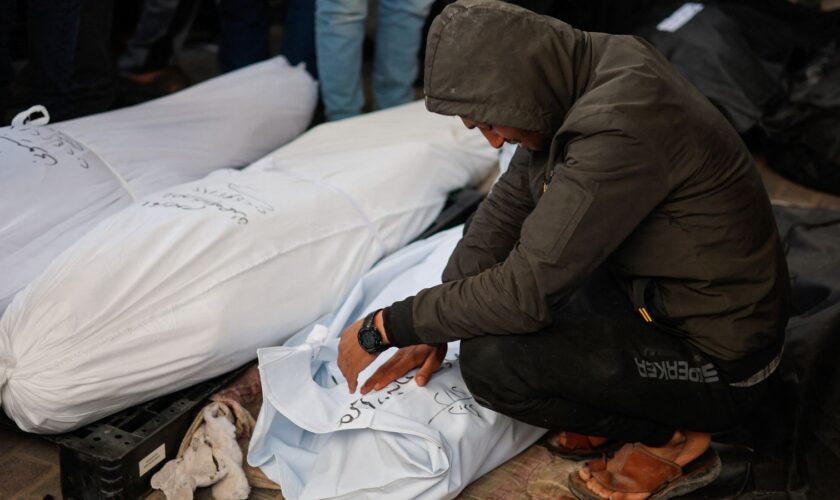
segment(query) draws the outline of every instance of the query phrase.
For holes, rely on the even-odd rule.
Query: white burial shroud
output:
[[[142,198],[130,207],[106,219],[51,263],[47,270],[16,296],[0,320],[0,396],[5,413],[26,431],[46,433],[67,431],[133,405],[227,372],[254,358],[258,347],[276,345],[337,306],[351,287],[376,261],[408,243],[435,219],[451,190],[483,180],[492,170],[496,155],[477,131],[465,129],[457,118],[432,115],[419,103],[320,126],[243,171],[228,170]]]
[[[350,394],[336,362],[337,338],[345,327],[363,315],[439,283],[442,271],[464,228],[458,227],[406,247],[380,262],[356,284],[345,302],[313,328],[301,330],[284,346],[258,350],[263,391],[263,404],[249,448],[248,463],[261,467],[268,477],[279,484],[287,499],[365,498],[436,499],[452,498],[474,480],[510,459],[538,439],[545,431],[481,407],[472,397],[460,373],[457,359],[460,342],[450,343],[446,361],[423,388],[415,384],[413,370],[381,390],[362,395]],[[381,354],[359,377],[360,385],[396,351],[392,349]]]
[[[138,199],[164,188],[200,179],[216,169],[245,166],[300,135],[309,124],[317,101],[317,85],[301,66],[292,68],[281,56],[207,81],[172,95],[132,107],[45,126],[0,127],[0,314],[6,308],[13,296],[46,268],[50,261],[109,215],[129,206]]]

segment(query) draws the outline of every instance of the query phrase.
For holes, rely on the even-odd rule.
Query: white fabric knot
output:
[[[17,114],[12,120],[11,127],[32,126],[39,126],[49,124],[50,116],[48,110],[42,105],[34,105],[28,109]]]

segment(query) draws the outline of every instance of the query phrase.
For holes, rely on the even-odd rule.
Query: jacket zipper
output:
[[[547,167],[546,172],[544,176],[543,193],[547,193],[549,185],[553,177],[554,171],[549,167]]]

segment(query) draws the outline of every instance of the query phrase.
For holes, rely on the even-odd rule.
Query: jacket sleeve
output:
[[[537,331],[551,323],[553,308],[566,299],[586,277],[608,257],[637,226],[669,193],[668,173],[656,150],[626,131],[635,129],[629,124],[618,128],[620,117],[606,117],[602,114],[590,118],[589,128],[582,125],[567,144],[562,160],[555,165],[552,181],[522,225],[520,237],[504,260],[478,274],[423,290],[415,296],[394,304],[388,310],[386,328],[392,343],[401,346],[423,343],[433,344],[491,334],[519,334]],[[588,134],[586,128],[599,130]]]
[[[502,261],[507,257],[520,237],[521,228],[525,219],[535,206],[530,190],[528,170],[531,154],[519,147],[512,160],[508,169],[493,187],[489,195],[480,205],[466,228],[464,235],[455,248],[443,273],[443,282],[453,281],[476,275]]]

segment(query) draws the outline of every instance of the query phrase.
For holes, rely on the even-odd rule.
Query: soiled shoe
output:
[[[652,453],[637,444],[627,444],[615,454],[614,458],[608,461],[605,468],[591,471],[592,478],[608,491],[631,494],[648,493],[650,500],[664,500],[689,493],[709,484],[717,478],[721,470],[721,462],[715,450],[710,447],[697,458],[682,467],[677,464]],[[569,475],[569,489],[578,499],[599,500],[602,498],[588,488],[586,481],[580,478],[578,470]]]

